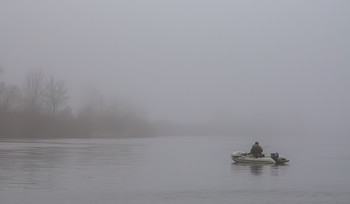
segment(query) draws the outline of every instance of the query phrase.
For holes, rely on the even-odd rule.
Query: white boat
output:
[[[232,152],[231,156],[232,160],[238,163],[250,163],[269,164],[284,164],[288,162],[290,161],[285,157],[276,153],[264,154],[263,153],[261,157],[256,157],[249,153],[241,151],[234,151],[236,152]]]

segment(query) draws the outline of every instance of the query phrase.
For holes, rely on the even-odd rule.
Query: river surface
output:
[[[264,152],[278,152],[291,160],[290,164],[281,166],[269,165],[242,165],[233,163],[230,157],[231,152],[237,150],[249,150],[254,141],[242,138],[228,137],[154,137],[156,138],[112,139],[68,139],[46,140],[0,140],[0,204],[44,204],[67,203],[71,204],[134,203],[150,204],[165,203],[217,204],[222,203],[294,203],[328,203],[350,203],[350,155],[345,153],[349,150],[349,143],[342,143],[329,140],[308,140],[304,138],[294,139],[265,139],[260,142],[264,148]]]

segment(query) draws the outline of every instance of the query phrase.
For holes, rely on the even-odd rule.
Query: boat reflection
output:
[[[233,162],[231,166],[231,170],[238,173],[247,173],[249,170],[252,175],[260,175],[264,173],[269,173],[273,176],[279,176],[280,171],[282,171],[282,173],[287,169],[282,167],[286,167],[288,165],[283,165],[267,164],[247,163],[239,163]]]
[[[261,174],[263,169],[263,165],[261,164],[251,164],[250,166],[250,170],[252,174],[256,175],[260,175]]]
[[[238,172],[247,172],[249,169],[251,173],[253,175],[261,175],[263,171],[264,167],[265,169],[266,164],[262,164],[248,163],[232,163],[231,168],[231,170]],[[268,165],[266,166],[270,166],[272,165]]]
[[[275,166],[277,165],[269,164],[265,164],[247,163],[232,163],[231,167],[231,171],[232,170],[236,172],[245,172],[245,174],[248,170],[253,175],[261,175],[265,170],[266,172],[266,168],[271,168],[271,166]]]

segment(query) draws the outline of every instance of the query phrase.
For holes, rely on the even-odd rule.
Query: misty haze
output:
[[[1,203],[223,203],[347,203],[350,198],[350,178],[346,173],[350,166],[350,157],[347,153],[350,144],[350,1],[293,1],[289,2],[269,1],[182,1],[103,1],[79,0],[45,1],[41,0],[23,1],[1,0],[0,5],[0,189]],[[291,160],[287,165],[256,165],[235,163],[230,156],[233,151],[249,151],[256,140],[262,145],[264,154],[278,152]]]

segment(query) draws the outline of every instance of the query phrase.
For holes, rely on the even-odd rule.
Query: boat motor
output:
[[[276,151],[276,153],[271,153],[271,158],[277,162],[278,162],[279,155]]]

